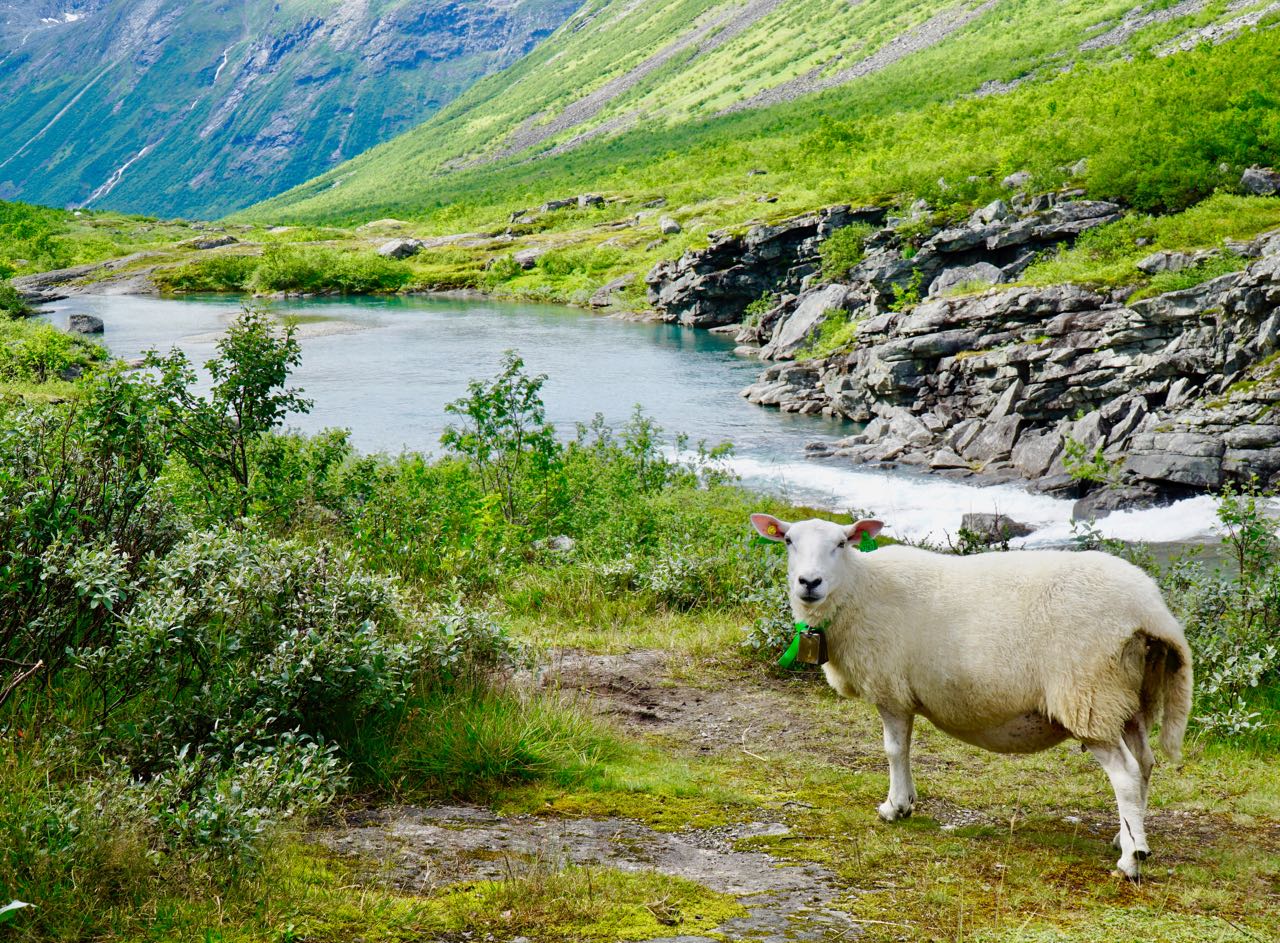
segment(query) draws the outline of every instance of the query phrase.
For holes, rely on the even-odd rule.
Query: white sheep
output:
[[[1083,743],[1106,771],[1115,790],[1121,825],[1114,845],[1122,852],[1116,867],[1133,879],[1149,853],[1143,822],[1153,757],[1147,736],[1152,724],[1161,719],[1160,745],[1171,758],[1178,759],[1191,705],[1192,659],[1182,628],[1168,610],[1155,583],[1137,567],[1100,552],[1033,551],[952,556],[894,544],[866,554],[855,549],[864,532],[874,537],[884,525],[868,519],[847,527],[819,519],[790,523],[757,513],[750,520],[762,537],[787,543],[789,592],[795,618],[825,631],[829,661],[823,666],[829,684],[844,697],[862,697],[878,707],[890,769],[888,798],[877,810],[886,822],[911,815],[916,797],[908,758],[914,716],[922,715],[947,734],[994,752],[1035,753],[1073,737]]]

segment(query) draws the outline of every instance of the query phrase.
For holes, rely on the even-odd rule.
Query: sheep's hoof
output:
[[[913,809],[911,805],[901,806],[887,801],[878,806],[878,814],[881,819],[886,822],[891,822],[901,819],[909,818],[912,814]]]
[[[1122,858],[1117,862],[1116,869],[1113,873],[1118,877],[1123,877],[1131,881],[1139,881],[1141,878],[1141,867],[1137,860],[1130,860],[1126,862],[1126,859]]]
[[[1150,857],[1151,853],[1147,848],[1135,849],[1134,854],[1138,861],[1142,862],[1146,860]]]

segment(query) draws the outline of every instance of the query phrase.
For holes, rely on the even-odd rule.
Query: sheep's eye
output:
[[[785,537],[787,538],[784,538],[784,543],[788,546],[792,545],[792,541],[789,537]]]
[[[845,548],[849,545],[847,539],[842,539],[837,545],[838,550],[839,549]]]

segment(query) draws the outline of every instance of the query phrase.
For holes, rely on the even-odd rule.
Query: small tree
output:
[[[560,452],[553,426],[547,422],[541,392],[546,375],[530,376],[524,372],[525,363],[515,350],[509,350],[504,355],[501,372],[491,381],[471,380],[468,385],[468,395],[445,406],[447,413],[463,418],[461,425],[450,425],[441,436],[442,444],[469,461],[476,471],[486,492],[497,496],[504,518],[510,523],[527,523],[527,516],[520,500],[521,485],[527,476],[534,475],[541,484],[540,494],[545,500],[549,473],[557,462]]]
[[[309,412],[312,403],[300,395],[302,390],[285,387],[291,369],[300,363],[300,349],[292,324],[278,331],[272,318],[262,309],[246,307],[217,345],[218,355],[204,364],[214,383],[207,398],[193,393],[197,374],[185,354],[175,348],[163,357],[153,350],[147,353],[144,365],[159,370],[156,386],[161,416],[174,448],[208,486],[207,501],[216,509],[229,490],[231,506],[242,517],[248,510],[253,465],[251,458],[253,446],[265,434],[277,427],[289,412]]]

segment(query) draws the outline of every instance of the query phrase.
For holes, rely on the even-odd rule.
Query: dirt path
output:
[[[389,807],[356,814],[344,825],[317,836],[330,850],[370,863],[378,878],[411,893],[429,893],[458,881],[501,878],[539,868],[597,864],[626,872],[652,870],[693,881],[738,899],[748,915],[706,930],[718,939],[767,941],[853,939],[864,933],[866,922],[849,918],[849,900],[862,892],[822,865],[782,860],[756,848],[744,851],[743,840],[791,835],[787,809],[764,807],[750,813],[750,820],[720,827],[659,831],[637,821],[613,817],[562,818],[543,815],[503,815],[478,806]],[[759,673],[714,672],[712,684],[674,661],[680,654],[648,650],[611,655],[558,651],[531,679],[541,689],[585,696],[591,707],[634,736],[658,738],[684,757],[744,755],[764,761],[781,750],[858,772],[882,772],[885,763],[877,742],[854,730],[853,716],[819,701],[831,696],[816,678],[765,678]],[[1224,840],[1237,829],[1221,817],[1179,810],[1152,810],[1152,833],[1206,845]],[[916,810],[946,831],[973,825],[1010,828],[991,808],[967,809],[944,797],[925,795]],[[1075,807],[1052,812],[1066,831],[1088,836],[1102,849],[1115,826],[1108,809]],[[980,774],[984,757],[939,749],[918,752],[917,768]],[[1280,826],[1260,823],[1239,833],[1238,839],[1268,849],[1280,845]],[[710,943],[712,936],[657,937],[664,943]],[[1162,865],[1187,863],[1166,841]]]

